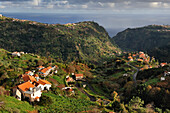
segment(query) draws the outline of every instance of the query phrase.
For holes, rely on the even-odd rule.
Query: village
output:
[[[20,84],[12,88],[13,92],[13,96],[19,100],[26,100],[30,102],[39,101],[40,101],[40,98],[43,91],[49,91],[52,85],[53,84],[48,81],[44,79],[48,76],[53,76],[54,72],[56,74],[58,71],[58,66],[56,65],[52,66],[45,67],[43,66],[39,66],[34,70],[28,71],[23,74],[19,76],[20,80]],[[74,93],[75,87],[71,84],[74,83],[76,81],[80,81],[85,80],[83,74],[76,74],[72,73],[71,76],[67,75],[65,79],[66,87],[56,86],[58,87],[62,90],[69,91],[67,92]],[[11,55],[14,57],[21,57],[21,55],[26,54],[28,53],[20,52],[13,52]],[[43,79],[41,78],[42,76],[43,78]]]

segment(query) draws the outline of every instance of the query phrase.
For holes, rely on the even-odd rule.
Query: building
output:
[[[32,71],[28,71],[24,73],[27,75],[33,76],[34,74]]]
[[[22,55],[18,52],[14,52],[13,51],[12,56],[16,56],[20,57]]]
[[[41,70],[45,68],[44,66],[40,66],[36,68],[39,70]]]
[[[26,99],[26,98],[29,99],[30,102],[36,101],[40,101],[39,98],[40,98],[42,93],[40,88],[39,87],[35,87],[32,83],[28,81],[29,82],[26,82],[17,86],[17,89],[21,92],[23,97],[21,98]]]
[[[83,78],[83,74],[75,74],[76,80],[82,80]]]
[[[4,15],[0,14],[0,18],[1,17]]]
[[[66,80],[67,84],[69,82],[75,82],[75,81],[72,77],[66,76]]]
[[[30,75],[22,75],[22,77],[25,82],[30,81],[31,83],[35,81],[36,81],[35,77]]]
[[[52,84],[46,80],[39,79],[39,81],[36,82],[39,84],[38,87],[40,87],[42,90],[49,90]],[[39,86],[39,85],[41,85]],[[41,86],[41,87],[40,87]]]
[[[162,67],[168,64],[166,63],[161,63],[160,66],[162,66]]]
[[[38,72],[38,74],[39,74],[45,77],[48,75],[50,75],[48,74],[52,71],[50,70],[54,70],[54,68],[50,66],[48,67],[43,69]]]

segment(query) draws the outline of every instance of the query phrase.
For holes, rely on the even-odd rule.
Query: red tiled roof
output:
[[[68,77],[67,79],[66,77],[66,82],[70,82],[74,81],[74,79],[70,77]]]
[[[46,73],[46,71],[49,71],[47,70],[49,69],[45,68],[41,70],[41,72]]]
[[[53,67],[50,66],[48,67],[47,68],[47,69],[51,69]]]
[[[28,88],[34,88],[35,86],[28,81],[29,82],[26,82],[20,85],[18,85],[18,88],[22,90],[22,91],[26,91],[30,89]]]
[[[46,80],[39,79],[39,81],[37,83],[44,85],[47,84],[52,84]]]
[[[39,99],[41,97],[36,96],[38,97],[35,97],[35,100]]]
[[[76,77],[83,77],[83,74],[75,74]]]
[[[34,76],[27,75],[23,75],[23,80],[26,82],[30,80],[31,80],[31,82],[37,81],[36,80]]]
[[[25,72],[25,74],[28,74],[32,71],[27,71],[29,72]]]
[[[45,68],[43,66],[39,66],[38,68]]]

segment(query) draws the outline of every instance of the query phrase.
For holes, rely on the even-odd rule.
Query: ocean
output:
[[[65,14],[47,13],[1,13],[5,16],[14,18],[30,20],[39,22],[43,23],[54,24],[60,24],[73,23],[85,21],[92,21],[97,22],[97,23],[105,28],[111,37],[115,36],[117,33],[122,31],[128,28],[131,28],[140,27],[153,24],[164,25],[170,25],[170,13],[169,15],[161,14]]]

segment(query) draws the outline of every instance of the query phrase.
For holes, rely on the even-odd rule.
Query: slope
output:
[[[165,59],[167,55],[168,57],[170,54],[169,47],[170,49],[170,26],[166,25],[150,25],[144,27],[131,29],[129,28],[124,31],[121,32],[116,35],[112,40],[114,40],[119,47],[125,50],[136,51],[147,51],[150,55],[154,56],[161,61],[170,61],[169,59]],[[161,51],[164,50],[165,52]]]
[[[0,47],[10,51],[21,51],[34,53],[42,55],[47,56],[51,55],[51,57],[56,58],[60,61],[71,61],[75,59],[81,59],[89,61],[95,61],[95,62],[102,58],[103,56],[107,56],[116,51],[120,51],[110,42],[110,38],[108,34],[103,27],[99,26],[97,23],[88,21],[84,22],[81,22],[73,24],[67,24],[63,25],[57,24],[44,24],[26,20],[20,20],[11,18],[3,17],[1,18],[0,19]]]

